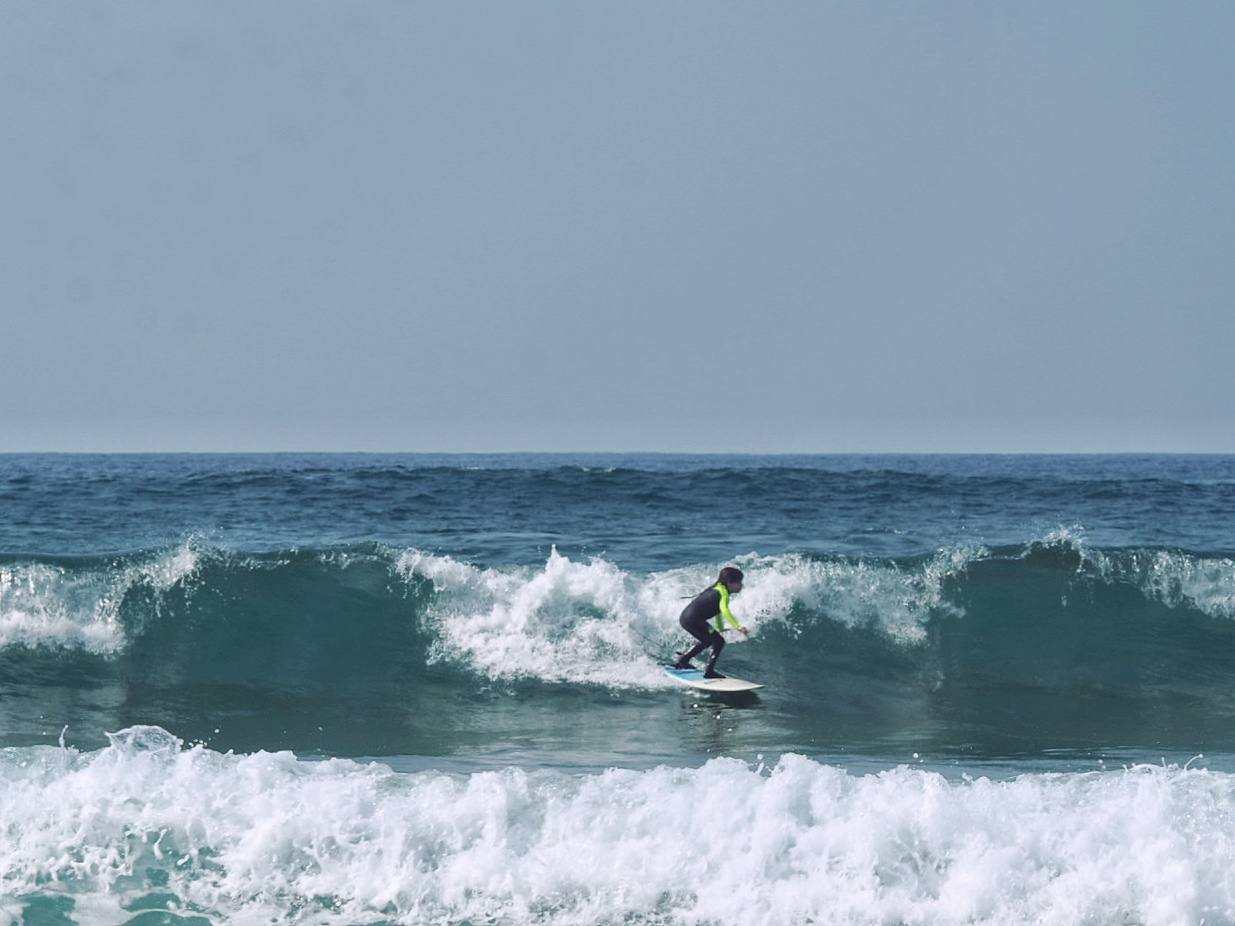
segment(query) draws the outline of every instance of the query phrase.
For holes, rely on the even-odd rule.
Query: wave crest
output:
[[[98,654],[112,654],[122,649],[126,642],[119,611],[127,596],[144,590],[152,593],[155,616],[160,612],[161,594],[193,577],[197,570],[202,556],[193,543],[188,542],[168,552],[138,559],[112,561],[102,566],[37,562],[0,564],[0,648],[11,646],[79,649]]]
[[[657,665],[688,640],[676,621],[687,600],[713,582],[722,563],[700,563],[652,573],[631,572],[602,557],[579,561],[553,550],[540,566],[483,566],[428,552],[363,545],[336,550],[234,555],[188,542],[170,550],[104,560],[56,560],[0,564],[0,654],[28,649],[112,656],[125,651],[161,679],[330,686],[382,671],[391,680],[401,671],[388,657],[394,649],[404,664],[452,665],[491,681],[535,680],[616,688],[657,688],[668,684]],[[1235,560],[1166,550],[1092,550],[1075,529],[1061,530],[1018,548],[959,547],[904,561],[748,553],[732,560],[748,574],[746,589],[732,601],[735,613],[751,631],[750,641],[731,635],[737,654],[749,643],[773,648],[775,661],[787,645],[849,648],[860,638],[900,651],[899,660],[935,661],[942,652],[967,654],[961,675],[992,645],[1030,659],[1021,639],[1025,626],[1039,627],[1033,658],[1049,658],[1039,647],[1081,646],[1097,652],[1113,649],[1135,664],[1150,657],[1138,650],[1137,626],[1171,642],[1182,658],[1235,618]],[[1050,677],[1072,671],[1052,657]]]

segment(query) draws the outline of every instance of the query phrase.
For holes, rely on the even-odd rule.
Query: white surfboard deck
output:
[[[665,673],[671,678],[683,684],[696,689],[718,693],[733,693],[751,691],[764,687],[764,685],[733,677],[710,679],[705,678],[703,670],[699,669],[690,670],[676,669],[670,666],[663,666]]]

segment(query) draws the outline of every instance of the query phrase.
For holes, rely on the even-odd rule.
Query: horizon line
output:
[[[1235,450],[809,450],[729,451],[707,450],[376,450],[360,449],[166,450],[0,450],[0,456],[330,456],[613,456],[801,457],[826,456],[1070,456],[1235,456]]]

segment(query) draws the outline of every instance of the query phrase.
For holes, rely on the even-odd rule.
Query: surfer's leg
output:
[[[690,660],[696,656],[705,648],[703,644],[696,644],[687,651],[680,653],[680,657],[674,665],[674,668],[681,669],[688,669],[693,668],[690,664]]]
[[[705,676],[716,675],[715,670],[715,665],[725,645],[725,640],[722,634],[718,633],[712,633],[708,643],[712,648],[712,653],[707,664],[705,672]]]
[[[698,642],[684,653],[680,654],[680,659],[674,666],[681,669],[690,668],[690,660],[712,645],[710,630],[705,621],[701,626],[693,623],[680,622],[682,627],[695,638]]]

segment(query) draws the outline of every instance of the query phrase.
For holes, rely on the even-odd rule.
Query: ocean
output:
[[[1235,924],[1235,456],[818,456],[273,454],[269,455],[0,455],[0,924],[623,924]],[[767,686],[753,695],[720,699],[677,686],[658,666],[687,642],[676,615],[727,564],[744,569],[747,587],[731,602],[751,637],[731,636],[718,667]]]

